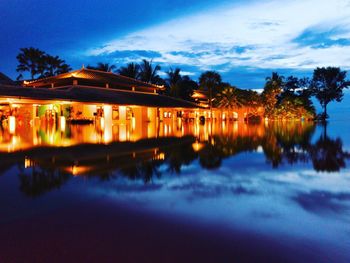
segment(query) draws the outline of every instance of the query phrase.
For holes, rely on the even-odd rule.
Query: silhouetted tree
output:
[[[17,59],[19,64],[17,66],[17,72],[21,73],[17,79],[19,79],[23,77],[23,73],[25,72],[29,72],[32,80],[33,79],[34,79],[37,74],[38,76],[42,62],[42,57],[44,56],[45,52],[40,50],[36,48],[31,47],[29,48],[22,48],[21,47],[20,52],[16,57]]]
[[[40,64],[39,69],[40,77],[49,77],[58,75],[64,73],[69,72],[71,69],[69,65],[65,63],[65,61],[61,59],[57,56],[53,56],[46,54],[42,56],[42,61]]]
[[[212,108],[212,100],[219,90],[220,84],[221,86],[222,80],[220,74],[214,71],[207,71],[203,73],[202,73],[199,78],[199,84],[200,88],[209,92],[209,104],[211,110]]]
[[[119,74],[121,75],[135,79],[139,79],[140,75],[140,65],[132,62],[133,63],[129,63],[125,66],[121,67],[118,71]]]
[[[153,84],[162,85],[164,82],[158,74],[158,73],[161,69],[160,65],[153,66],[152,64],[152,60],[150,61],[143,59],[141,64],[140,65],[140,80],[145,82]]]
[[[96,66],[92,66],[88,65],[87,68],[90,69],[102,71],[109,72],[113,72],[116,68],[116,66],[114,65],[108,64],[110,63],[106,63],[99,62]]]
[[[19,53],[16,57],[19,63],[17,67],[17,72],[21,73],[17,79],[23,78],[23,72],[29,72],[32,80],[38,75],[39,79],[40,78],[53,76],[67,72],[71,70],[70,66],[57,56],[52,56],[38,49],[30,47],[31,48],[21,48]]]
[[[313,76],[310,87],[313,95],[315,96],[320,103],[324,111],[321,117],[324,120],[328,118],[327,111],[327,106],[331,101],[335,101],[340,102],[343,97],[343,89],[348,87],[349,83],[345,81],[346,75],[346,71],[341,71],[339,67],[324,67],[320,68],[316,68],[314,71]]]
[[[194,90],[198,89],[198,84],[189,77],[187,76],[183,76],[181,81],[178,83],[177,88],[178,89],[177,94],[179,98],[190,101],[193,101],[192,95],[194,91]]]
[[[182,78],[181,74],[180,73],[180,68],[177,68],[174,70],[171,68],[166,72],[168,76],[166,80],[166,82],[169,88],[170,94],[171,95],[175,97],[179,97],[179,83],[181,82]]]

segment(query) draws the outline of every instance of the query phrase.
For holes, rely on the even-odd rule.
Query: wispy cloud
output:
[[[211,69],[219,69],[227,72],[236,67],[275,68],[293,68],[310,69],[317,66],[332,65],[350,68],[350,0],[344,0],[307,0],[273,1],[241,3],[243,5],[226,5],[200,13],[168,21],[162,24],[127,34],[123,37],[103,43],[102,47],[90,49],[87,55],[100,56],[119,54],[124,56],[117,56],[118,62],[122,60],[126,62],[131,58],[142,57],[153,57],[155,62],[173,65],[181,64],[196,67],[202,70]],[[132,57],[126,53],[133,49]],[[147,51],[146,56],[142,55],[142,50]]]

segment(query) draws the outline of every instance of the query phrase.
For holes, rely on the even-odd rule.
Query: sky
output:
[[[183,73],[197,80],[201,72],[208,70],[216,70],[222,75],[223,80],[242,88],[262,88],[266,77],[274,70],[284,75],[311,76],[313,69],[319,66],[338,66],[345,70],[350,69],[350,0],[267,0],[259,1],[191,0],[117,1],[107,0],[63,0],[59,1],[29,0],[0,0],[1,21],[0,26],[0,71],[13,78],[17,78],[16,67],[16,57],[21,47],[36,47],[52,55],[58,55],[75,69],[101,62],[122,66],[129,62],[138,62],[144,59],[153,60],[153,63],[161,65],[163,74],[170,68],[180,67]]]

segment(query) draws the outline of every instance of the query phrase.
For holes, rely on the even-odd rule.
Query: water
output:
[[[0,176],[0,262],[338,262],[350,262],[350,175],[349,171],[350,149],[350,125],[346,122],[335,121],[325,126],[299,122],[267,123],[248,125],[243,123],[207,124],[159,124],[156,132],[147,132],[147,126],[142,132],[133,130],[129,127],[116,127],[108,138],[93,126],[67,126],[64,131],[51,127],[24,128],[11,135],[4,127],[1,134]]]

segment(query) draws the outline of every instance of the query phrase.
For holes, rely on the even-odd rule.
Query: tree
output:
[[[219,88],[222,81],[220,74],[214,71],[206,71],[200,75],[199,80],[200,89],[201,89],[205,90],[209,92],[209,101],[210,109],[212,109],[212,99],[216,94],[218,92],[218,88]]]
[[[115,65],[111,65],[108,63],[104,63],[101,62],[97,63],[97,66],[92,66],[88,65],[87,68],[90,69],[102,71],[107,72],[113,72],[116,68],[116,66]]]
[[[64,73],[69,72],[71,69],[69,65],[65,63],[65,61],[61,59],[57,56],[53,56],[46,54],[42,55],[42,60],[40,64],[39,69],[40,77],[49,77],[57,75]]]
[[[158,74],[158,73],[161,69],[160,65],[153,66],[152,64],[152,60],[150,61],[143,59],[141,64],[140,67],[140,80],[146,82],[146,83],[157,84],[159,85],[164,83],[162,82],[164,82]]]
[[[198,89],[198,84],[189,77],[187,76],[183,76],[181,81],[178,83],[177,87],[178,89],[177,94],[179,98],[190,101],[193,101],[192,95],[194,91],[194,90]]]
[[[308,86],[309,80],[305,78],[300,79],[296,77],[290,76],[283,81],[281,85],[283,90],[278,96],[278,100],[277,104],[275,108],[275,112],[279,118],[286,119],[299,119],[303,118],[308,119],[313,119],[315,115],[315,109],[312,102],[310,90],[306,88]]]
[[[321,117],[324,120],[328,118],[327,111],[327,106],[330,102],[334,100],[338,102],[342,101],[343,95],[343,89],[348,87],[349,83],[345,81],[346,75],[346,71],[341,71],[339,67],[323,67],[321,68],[316,68],[314,71],[313,76],[310,87],[312,93],[320,103],[323,109],[323,113]]]
[[[119,74],[130,78],[137,79],[139,78],[140,74],[140,65],[132,62],[133,63],[129,63],[125,66],[121,67],[118,71]]]
[[[182,80],[182,77],[180,73],[181,69],[180,68],[176,68],[174,71],[171,67],[166,73],[168,76],[166,80],[167,85],[169,88],[170,92],[169,92],[171,96],[178,97],[179,95],[179,84]]]
[[[227,86],[217,93],[215,100],[216,103],[214,104],[220,108],[225,108],[231,110],[235,108],[239,108],[244,105],[243,104],[239,97],[237,92],[237,88],[233,86],[227,85]]]
[[[46,53],[36,48],[31,47],[29,48],[21,48],[19,53],[16,57],[18,61],[18,63],[16,71],[20,73],[20,74],[17,79],[19,79],[23,77],[23,73],[25,72],[29,72],[32,80],[33,79],[34,79],[37,74],[38,76],[42,62],[42,58],[44,55]]]
[[[275,110],[278,100],[278,95],[280,95],[282,91],[283,79],[285,79],[276,72],[273,72],[271,77],[267,77],[263,93],[262,92],[262,97],[265,109],[265,116],[269,118],[274,117],[275,113],[276,114]]]
[[[19,63],[17,67],[17,72],[21,73],[17,79],[23,78],[23,72],[29,72],[31,76],[31,79],[35,79],[36,75],[40,78],[53,76],[67,72],[71,70],[70,66],[57,56],[52,56],[36,48],[29,47],[31,48],[21,48],[19,53],[16,57]]]

